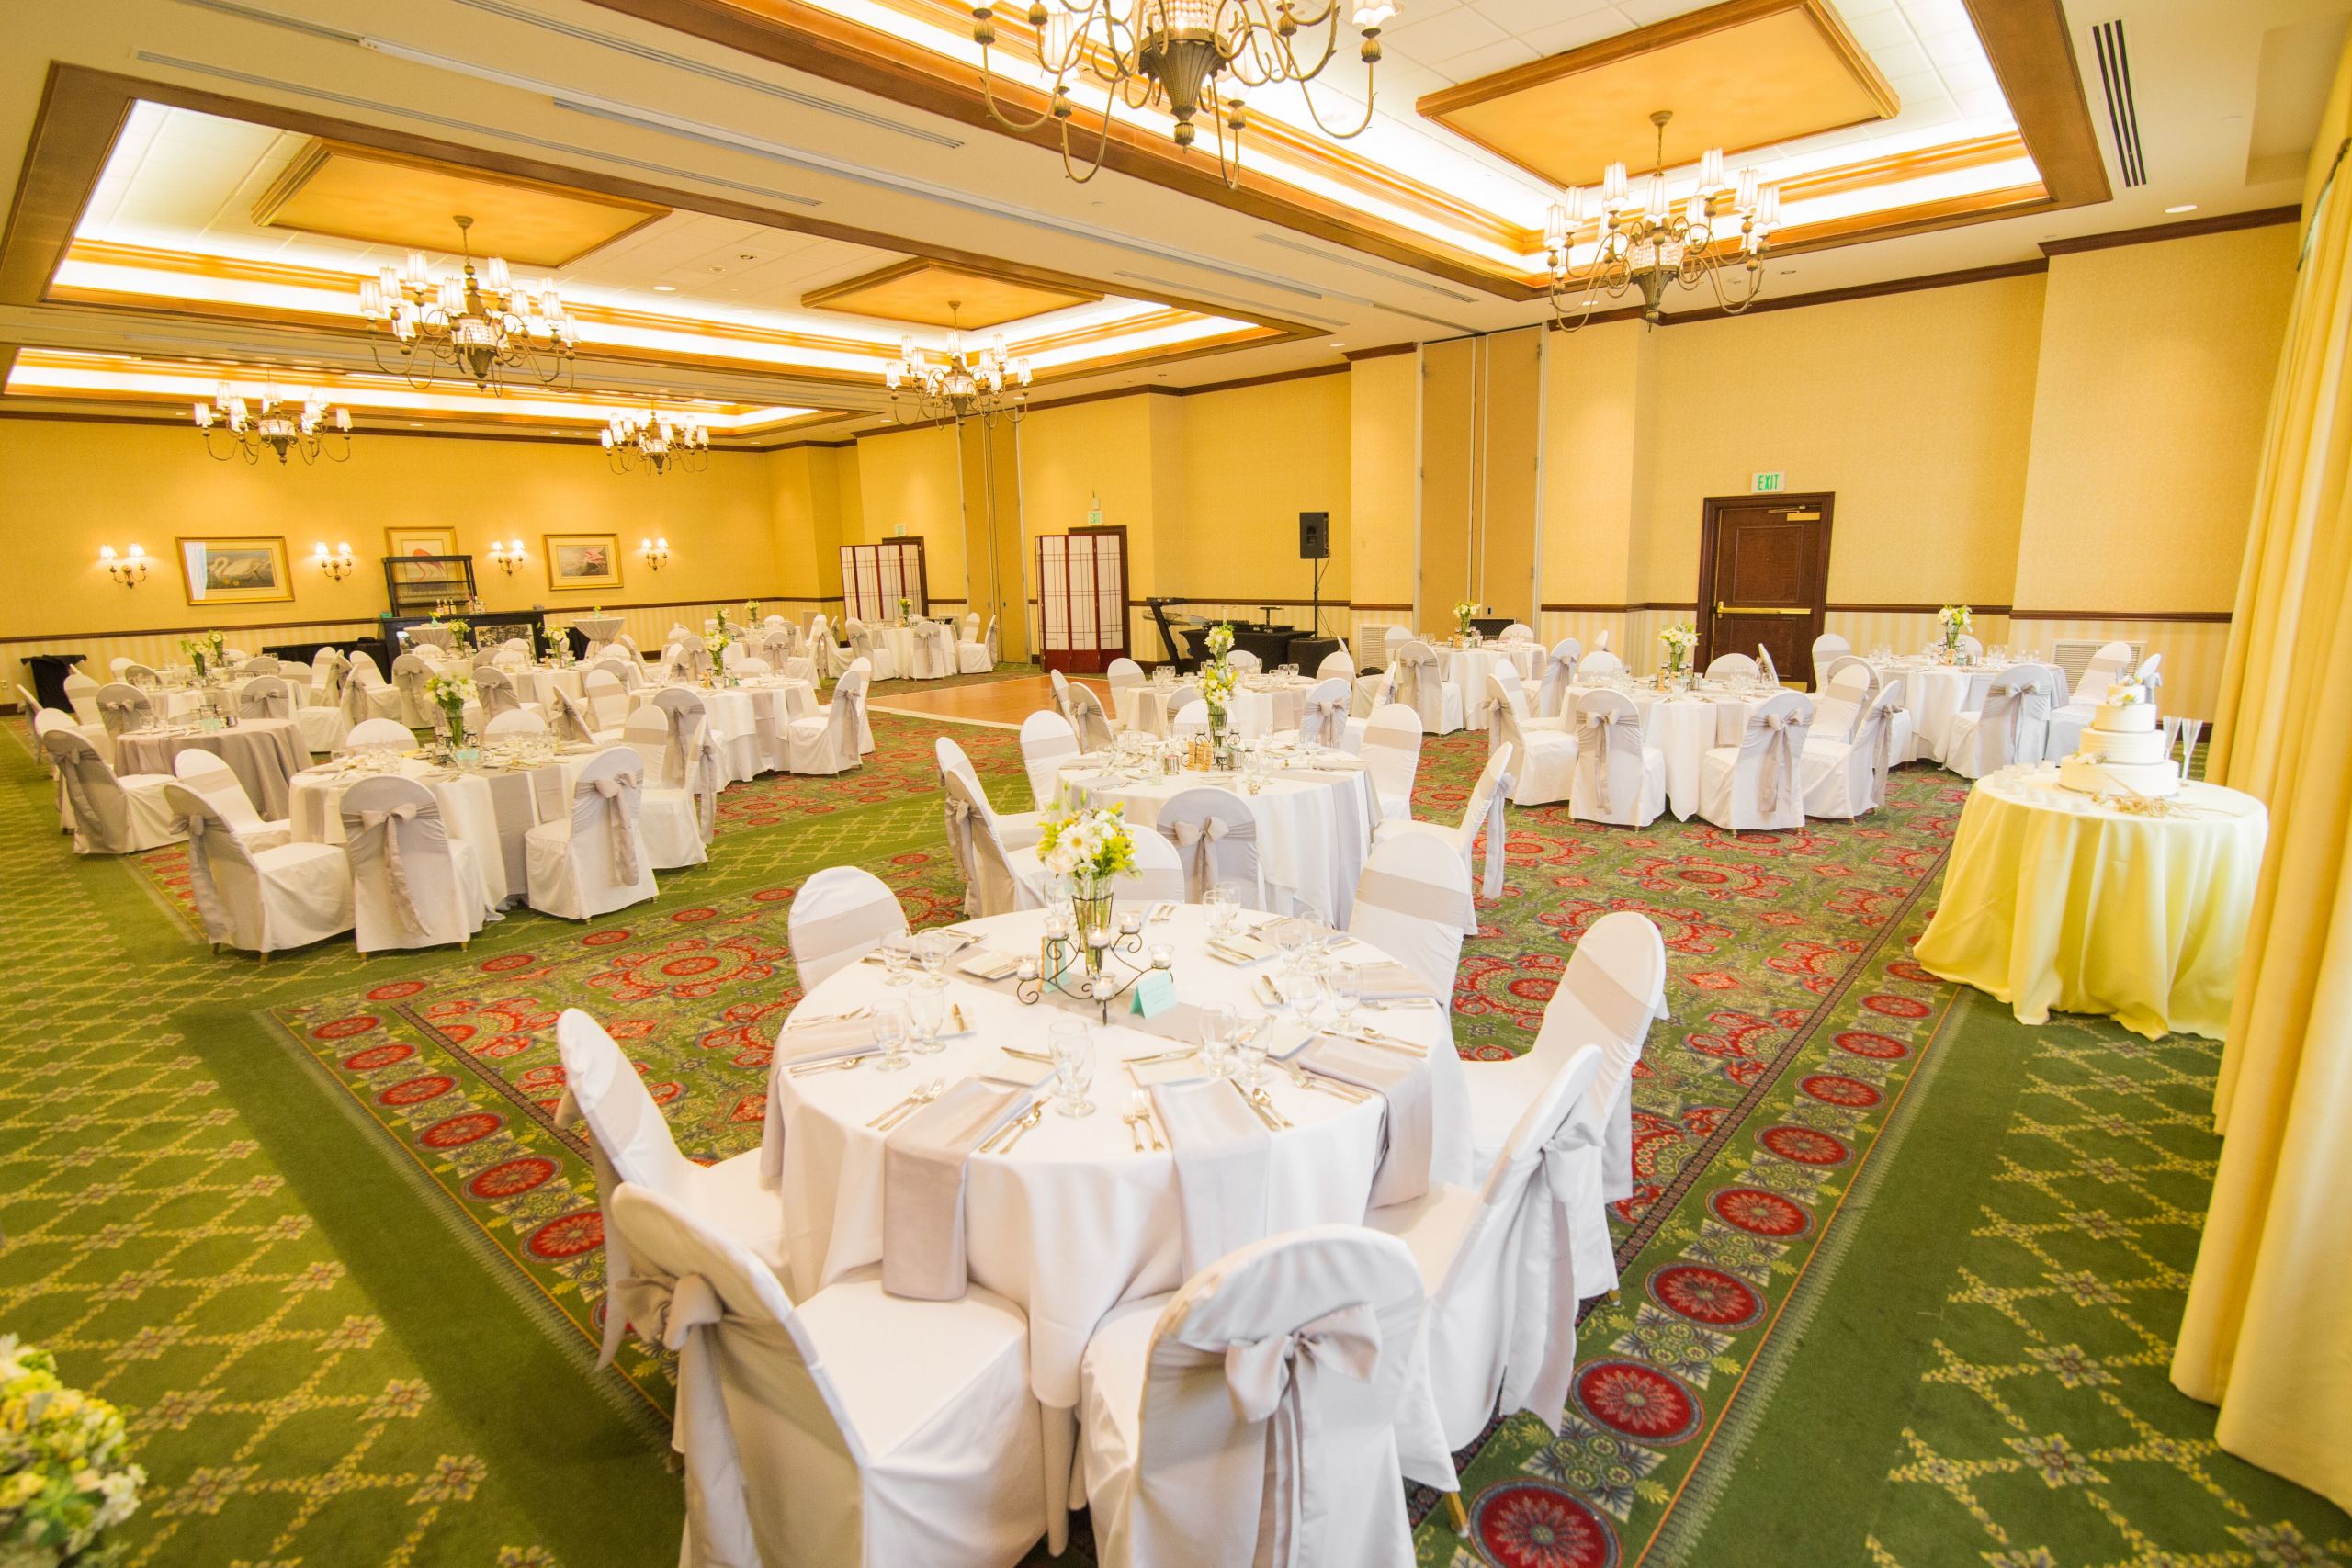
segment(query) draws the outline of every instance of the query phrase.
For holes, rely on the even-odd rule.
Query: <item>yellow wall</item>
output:
[[[855,448],[859,496],[856,516],[842,513],[842,543],[870,543],[904,536],[922,537],[930,592],[937,598],[961,601],[966,593],[963,485],[957,433],[951,424],[859,437]]]
[[[1418,522],[1418,470],[1420,440],[1419,355],[1403,354],[1354,362],[1350,367],[1350,502],[1347,541],[1352,597],[1364,604],[1411,604],[1414,596]]]

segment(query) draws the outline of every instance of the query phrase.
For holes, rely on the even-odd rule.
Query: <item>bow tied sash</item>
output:
[[[1538,694],[1538,711],[1544,716],[1556,716],[1564,706],[1566,689],[1574,683],[1578,661],[1576,654],[1555,653],[1550,656]]]
[[[1589,1163],[1598,1156],[1597,1143],[1579,1109],[1540,1152],[1531,1180],[1542,1183],[1542,1190],[1525,1209],[1526,1228],[1518,1264],[1519,1279],[1501,1393],[1502,1408],[1531,1410],[1556,1435],[1574,1369],[1577,1290],[1575,1275],[1574,1216],[1579,1192],[1586,1187]]]
[[[1778,809],[1783,786],[1795,787],[1796,739],[1801,724],[1800,716],[1792,711],[1761,715],[1757,721],[1764,732],[1762,771],[1757,786],[1759,811],[1768,817]]]
[[[98,700],[104,726],[111,735],[145,728],[152,712],[152,706],[144,697],[116,697]]]
[[[1163,829],[1186,863],[1189,896],[1199,897],[1217,883],[1218,858],[1216,841],[1229,838],[1237,843],[1254,843],[1257,838],[1257,824],[1208,816],[1198,820],[1181,820],[1165,826]]]
[[[1504,890],[1506,864],[1507,804],[1515,790],[1515,778],[1507,773],[1498,778],[1496,789],[1487,805],[1486,815],[1486,831],[1487,846],[1483,896],[1490,900],[1500,897]]]
[[[678,1361],[672,1448],[684,1458],[690,1523],[687,1539],[696,1547],[695,1561],[719,1568],[749,1568],[762,1560],[752,1530],[741,1456],[726,1410],[724,1387],[712,1337],[725,1330],[728,1319],[724,1302],[707,1280],[696,1274],[674,1280],[631,1274],[614,1282],[607,1315],[627,1317],[645,1337],[676,1351]]]
[[[974,821],[977,814],[971,803],[951,790],[944,795],[945,832],[951,852],[962,874],[966,889],[964,907],[967,919],[976,917],[981,912],[978,880],[973,859]]]
[[[1226,1380],[1235,1411],[1243,1421],[1267,1424],[1265,1478],[1261,1501],[1256,1562],[1269,1568],[1342,1568],[1321,1561],[1315,1546],[1326,1532],[1317,1527],[1328,1511],[1328,1496],[1319,1470],[1323,1447],[1314,1430],[1314,1383],[1333,1374],[1368,1384],[1376,1373],[1383,1348],[1378,1315],[1369,1303],[1358,1303],[1328,1313],[1286,1334],[1226,1348]]]
[[[1585,725],[1591,733],[1583,750],[1594,769],[1597,809],[1605,816],[1612,812],[1612,783],[1614,754],[1621,746],[1622,726],[1630,721],[1634,727],[1634,735],[1638,736],[1638,718],[1634,715],[1606,707],[1583,714]]]
[[[380,833],[380,851],[397,913],[404,929],[415,934],[425,934],[427,927],[416,905],[400,846],[399,825],[414,819],[419,807],[415,802],[406,802],[388,808],[359,811],[361,835],[351,846],[361,859],[368,854],[371,840]]]
[[[636,789],[637,781],[628,775],[586,780],[583,798],[600,801],[608,822],[608,836],[611,848],[611,871],[616,885],[633,886],[639,876],[637,839],[628,808],[628,796]],[[581,826],[580,814],[575,807],[574,831],[577,835]]]
[[[1344,738],[1348,704],[1345,698],[1329,698],[1319,701],[1311,700],[1306,704],[1300,727],[1302,739],[1325,746],[1338,746]]]
[[[209,835],[212,828],[220,827],[223,836],[233,838],[233,832],[206,812],[190,812],[186,818],[188,844],[187,861],[191,896],[198,908],[209,942],[232,942],[234,934],[233,919],[220,893],[209,865],[211,849]]]
[[[664,760],[664,784],[666,787],[684,788],[688,786],[691,754],[689,739],[685,727],[686,713],[682,707],[665,707],[667,728]]]

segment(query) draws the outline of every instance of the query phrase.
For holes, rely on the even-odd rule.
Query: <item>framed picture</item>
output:
[[[548,534],[543,536],[544,558],[551,591],[581,591],[622,587],[621,551],[617,536],[607,534]]]
[[[291,600],[294,596],[284,536],[238,536],[234,537],[181,537],[175,540],[187,596],[191,604],[228,604]]]
[[[456,529],[449,527],[389,527],[385,530],[388,557],[416,557],[454,556],[459,554]],[[445,569],[402,569],[405,581],[424,581],[437,579]]]

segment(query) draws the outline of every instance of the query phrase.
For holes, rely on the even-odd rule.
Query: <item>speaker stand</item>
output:
[[[1310,638],[1320,641],[1319,607],[1320,581],[1328,562],[1328,558],[1315,558],[1313,570],[1311,623]]]

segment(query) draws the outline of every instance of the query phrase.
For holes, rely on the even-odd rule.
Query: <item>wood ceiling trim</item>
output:
[[[954,288],[954,278],[966,278],[983,285],[1002,284],[1049,299],[1052,302],[1014,316],[992,316],[985,311],[963,325],[966,330],[986,331],[1077,306],[1100,302],[1104,297],[1101,291],[1069,288],[1049,289],[1009,276],[1001,271],[954,266],[916,256],[800,294],[799,304],[805,309],[824,310],[933,327],[949,325],[925,317],[897,316],[848,302],[887,286],[930,274],[941,275],[945,287]]]
[[[2077,63],[2062,0],[1963,0],[1963,5],[2054,209],[2105,202],[2112,194]]]
[[[2276,225],[2299,223],[2301,216],[2301,206],[2290,205],[2190,219],[2171,222],[2041,242],[2039,247],[2044,258]]]

